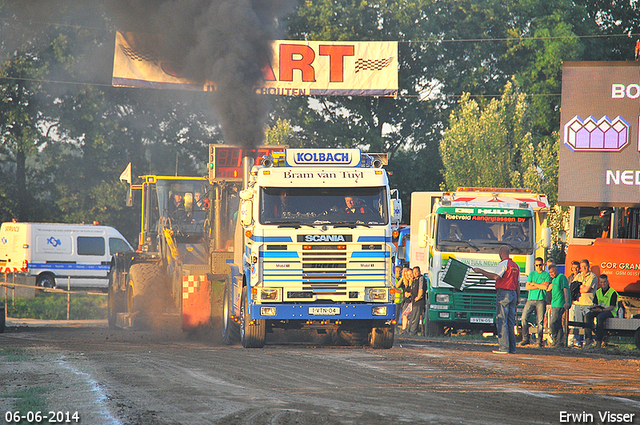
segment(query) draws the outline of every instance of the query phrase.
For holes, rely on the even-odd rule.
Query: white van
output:
[[[68,277],[72,287],[91,288],[107,288],[111,256],[117,252],[133,251],[132,247],[116,229],[105,226],[74,224],[4,222],[0,229],[0,273],[18,273],[35,276],[37,286],[66,288]]]

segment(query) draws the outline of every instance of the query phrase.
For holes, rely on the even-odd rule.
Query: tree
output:
[[[100,3],[83,4],[81,9],[75,1],[34,1],[9,4],[0,3],[0,9],[5,19],[0,21],[0,34],[8,36],[0,39],[0,110],[0,136],[3,140],[0,155],[0,181],[7,182],[0,193],[0,212],[4,221],[15,217],[25,221],[100,222],[107,225],[116,225],[129,240],[133,240],[138,228],[139,212],[124,208],[126,189],[117,179],[128,162],[133,162],[135,175],[156,173],[174,175],[177,168],[181,175],[205,175],[208,144],[221,140],[219,129],[211,113],[208,94],[191,92],[136,90],[110,87],[113,51],[113,32],[108,29],[108,20]],[[40,20],[32,24],[31,18]]]
[[[525,96],[510,82],[506,85],[501,99],[493,99],[483,108],[467,94],[462,97],[457,108],[452,113],[450,119],[450,127],[445,131],[440,147],[444,168],[444,179],[443,190],[453,190],[458,186],[477,187],[528,187],[537,192],[556,194],[557,190],[557,163],[556,159],[558,146],[556,139],[535,140],[533,134],[532,109]]]

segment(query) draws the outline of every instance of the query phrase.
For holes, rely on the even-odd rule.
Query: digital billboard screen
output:
[[[640,64],[636,62],[564,62],[563,67],[561,109],[561,136],[559,158],[559,201],[560,205],[640,206],[640,142],[638,128],[640,124]]]

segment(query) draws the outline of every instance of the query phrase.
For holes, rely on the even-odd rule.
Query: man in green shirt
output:
[[[549,330],[553,340],[552,347],[561,347],[565,345],[564,337],[563,318],[564,312],[570,308],[571,304],[571,300],[569,290],[569,284],[567,279],[564,275],[559,273],[556,265],[549,266],[549,272],[551,279],[551,289],[552,297],[549,324]]]
[[[544,316],[546,309],[546,292],[550,283],[550,274],[544,270],[544,262],[542,258],[538,257],[534,261],[534,266],[535,270],[530,273],[527,280],[525,289],[528,291],[528,298],[523,310],[521,321],[523,336],[520,346],[525,346],[530,343],[529,326],[528,318],[534,310],[536,315],[537,333],[537,342],[538,346],[542,346],[543,342],[543,328]]]

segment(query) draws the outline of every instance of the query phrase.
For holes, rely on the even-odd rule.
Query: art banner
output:
[[[365,42],[306,41],[277,40],[272,42],[273,53],[271,62],[263,66],[263,84],[255,89],[260,93],[273,95],[296,96],[322,95],[371,96],[396,96],[398,91],[398,42],[369,41]],[[112,85],[118,87],[129,87],[215,91],[215,80],[203,84],[195,84],[181,76],[176,65],[163,59],[157,52],[158,36],[116,32],[116,39]]]

